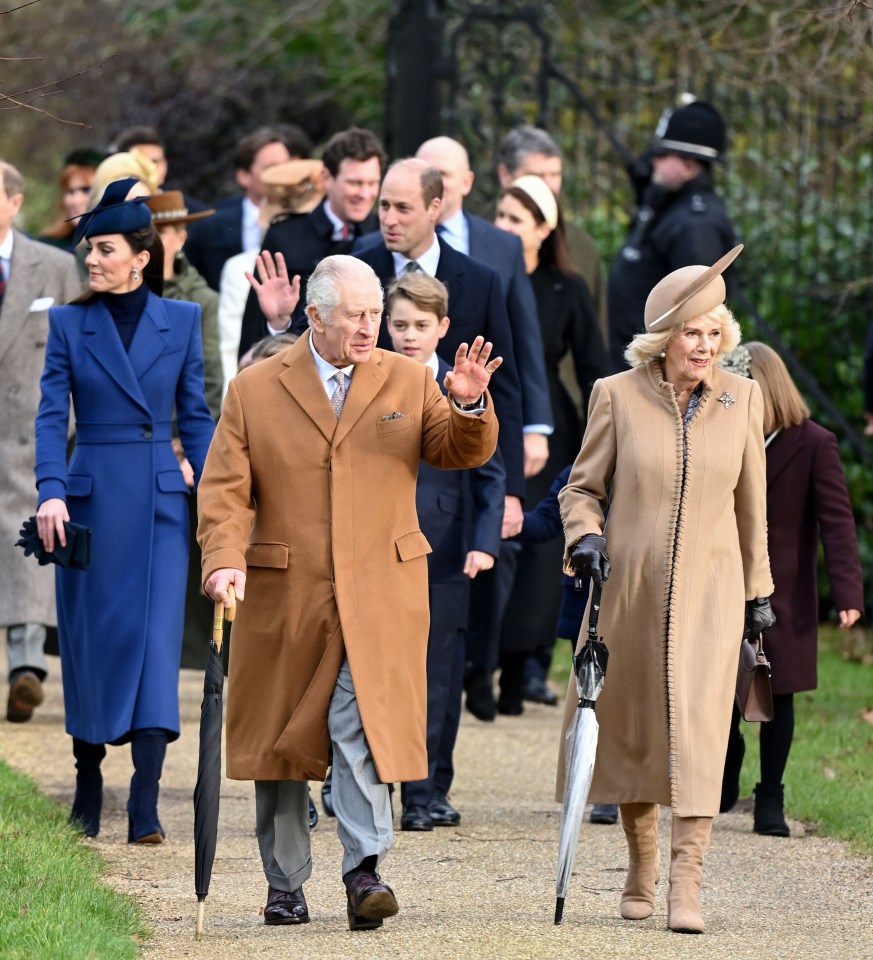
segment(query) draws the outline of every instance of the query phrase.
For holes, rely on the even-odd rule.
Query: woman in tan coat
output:
[[[600,626],[610,652],[607,682],[596,707],[601,729],[590,800],[619,804],[629,849],[629,868],[619,910],[627,920],[651,916],[659,873],[658,804],[672,807],[672,846],[667,917],[671,930],[699,933],[704,929],[698,901],[703,861],[719,799],[745,605],[755,627],[769,625],[772,584],[767,553],[765,463],[762,435],[762,400],[757,384],[719,369],[716,357],[739,343],[740,329],[725,305],[723,271],[739,252],[737,247],[712,267],[689,266],[671,273],[652,290],[645,308],[646,333],[637,335],[625,352],[632,369],[595,383],[583,445],[560,499],[566,539],[566,568],[604,582]],[[576,695],[568,697],[565,724],[576,707]]]

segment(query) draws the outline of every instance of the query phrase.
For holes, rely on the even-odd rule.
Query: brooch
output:
[[[724,404],[725,409],[728,409],[730,405],[736,402],[735,398],[728,392],[726,391],[717,399]]]

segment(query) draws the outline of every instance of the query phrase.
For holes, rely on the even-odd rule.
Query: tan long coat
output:
[[[717,814],[746,598],[769,596],[773,589],[767,553],[765,460],[762,427],[763,403],[757,383],[714,368],[688,430],[686,474],[683,487],[682,420],[671,386],[662,380],[660,364],[651,363],[596,382],[584,442],[560,500],[568,550],[583,534],[604,532],[612,570],[603,590],[599,629],[610,652],[605,686],[596,706],[600,735],[590,799],[595,802],[655,802],[671,806],[678,816],[712,816]],[[565,726],[576,707],[575,686],[566,704]],[[558,800],[563,788],[563,750],[559,765]],[[608,496],[610,506],[604,529],[604,511]]]
[[[418,525],[414,489],[420,458],[440,468],[461,468],[483,464],[496,449],[497,423],[490,404],[482,417],[459,413],[443,397],[429,368],[403,357],[376,349],[370,361],[355,368],[341,417],[338,422],[312,359],[308,333],[287,351],[252,366],[231,381],[198,491],[204,582],[216,568],[230,567],[247,571],[246,596],[237,613],[231,637],[227,724],[227,775],[236,779],[324,779],[328,762],[327,712],[344,651],[349,658],[365,732],[380,776],[385,783],[426,777],[426,649],[429,623],[426,556],[431,550]]]

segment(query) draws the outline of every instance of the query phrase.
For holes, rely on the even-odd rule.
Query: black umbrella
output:
[[[232,621],[235,613],[234,587],[230,586],[231,607],[226,611],[222,602],[216,602],[213,626],[213,635],[205,665],[204,692],[201,710],[198,774],[193,796],[194,806],[195,886],[198,902],[195,939],[202,939],[205,908],[216,850],[221,776],[221,752],[224,670],[221,651],[222,647],[224,620]]]
[[[598,636],[597,629],[600,607],[601,587],[593,583],[586,643],[573,660],[578,698],[578,708],[565,733],[565,780],[560,830],[554,923],[561,923],[583,816],[593,775],[599,728],[594,709],[596,700],[603,688],[609,652],[602,638]]]

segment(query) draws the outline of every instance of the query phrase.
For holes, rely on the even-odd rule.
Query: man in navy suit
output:
[[[385,288],[399,275],[420,270],[442,281],[448,289],[451,326],[437,348],[438,355],[450,361],[462,342],[471,343],[478,334],[494,344],[494,353],[503,357],[502,375],[490,384],[494,405],[500,425],[498,448],[501,452],[507,477],[506,509],[514,517],[521,517],[521,499],[524,495],[524,457],[521,397],[512,334],[507,315],[503,290],[497,271],[458,252],[435,234],[441,206],[443,186],[439,171],[420,160],[410,158],[395,162],[389,169],[382,183],[379,200],[380,242],[367,242],[367,238],[355,245],[352,254],[370,264]],[[384,349],[392,349],[385,323],[380,328],[378,345]]]
[[[533,288],[526,272],[520,239],[498,228],[494,224],[463,209],[463,200],[471,191],[474,178],[466,149],[458,142],[448,137],[441,136],[425,141],[415,155],[441,172],[444,190],[437,231],[441,238],[458,251],[495,269],[499,274],[506,296],[507,313],[511,328],[521,389],[525,455],[525,476],[533,476],[542,470],[548,459],[548,435],[554,431],[542,340]]]
[[[371,131],[361,128],[352,128],[333,135],[323,151],[325,197],[309,214],[291,215],[271,225],[263,240],[262,249],[283,256],[290,277],[300,276],[300,299],[291,319],[291,328],[298,333],[304,332],[307,326],[305,311],[307,280],[317,264],[326,256],[349,252],[356,238],[378,230],[378,220],[373,212],[386,159],[380,140]],[[240,358],[262,337],[283,331],[271,330],[267,323],[255,292],[251,290],[247,299],[242,325],[239,349]]]
[[[294,158],[305,158],[309,153],[308,138],[300,131],[301,136],[292,140],[287,134],[298,128],[262,127],[242,138],[237,145],[234,154],[235,180],[244,192],[241,196],[228,199],[220,203],[206,224],[198,224],[189,231],[185,252],[189,261],[206,280],[212,289],[219,291],[222,268],[227,259],[245,250],[259,249],[261,241],[261,232],[259,222],[259,209],[266,192],[261,176],[266,169]]]
[[[420,463],[416,491],[416,505],[420,525],[433,551],[427,556],[430,620],[427,654],[427,734],[428,778],[402,783],[402,831],[429,831],[435,826],[452,826],[460,822],[460,814],[448,801],[453,776],[452,757],[460,720],[465,654],[464,640],[471,582],[479,573],[492,568],[501,544],[505,474],[498,451],[485,465],[467,470],[439,470],[424,462]],[[451,367],[434,352],[449,328],[447,290],[439,281],[420,272],[401,276],[389,288],[386,299],[387,324],[395,351],[429,367],[445,394],[444,377]]]

